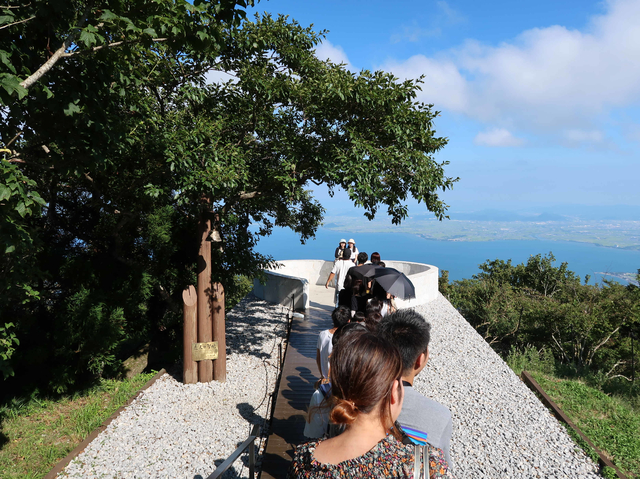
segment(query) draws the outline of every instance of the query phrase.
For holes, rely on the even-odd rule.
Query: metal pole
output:
[[[184,304],[183,307],[183,384],[193,384],[197,382],[198,378],[198,363],[192,360],[192,347],[193,343],[197,342],[197,299],[195,287],[191,285],[185,288],[182,295]]]
[[[636,333],[632,332],[630,333],[631,339],[631,344],[632,364],[632,384],[635,380],[635,365],[634,344],[635,334]]]
[[[256,458],[255,451],[255,439],[253,439],[249,445],[248,451],[249,453],[249,479],[254,479],[255,475],[255,462]],[[258,427],[259,426],[255,425],[251,433],[252,437],[258,434]]]

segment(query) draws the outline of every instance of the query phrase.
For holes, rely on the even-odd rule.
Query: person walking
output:
[[[348,248],[345,248],[341,258],[337,260],[326,282],[325,287],[328,288],[330,283],[335,276],[336,279],[334,301],[335,307],[339,307],[338,298],[339,292],[343,289],[348,270],[353,266],[350,255],[352,251]]]

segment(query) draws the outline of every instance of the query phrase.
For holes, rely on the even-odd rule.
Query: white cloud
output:
[[[570,30],[560,25],[527,30],[511,41],[495,46],[488,46],[470,40],[460,47],[433,58],[417,55],[402,62],[390,61],[383,67],[401,78],[427,76],[420,99],[443,109],[462,113],[477,120],[497,125],[540,133],[555,133],[560,128],[567,130],[565,137],[579,138],[577,131],[593,132],[576,141],[598,141],[594,133],[596,122],[614,108],[634,106],[640,102],[640,0],[610,0],[605,3],[606,13],[593,18],[588,27],[582,30]]]
[[[321,60],[329,60],[335,64],[346,64],[346,68],[351,71],[356,71],[350,62],[344,50],[341,46],[336,46],[327,40],[326,39],[315,48],[317,58]]]
[[[438,109],[443,108],[455,111],[467,111],[470,107],[469,84],[452,61],[431,59],[421,55],[416,55],[401,63],[388,62],[384,70],[391,71],[400,78],[416,78],[424,74],[424,82],[421,86],[422,91],[418,93],[420,100],[429,103],[434,103]]]
[[[474,144],[479,145],[493,147],[514,147],[521,146],[525,143],[522,139],[514,137],[511,132],[503,128],[495,128],[485,132],[478,133],[474,139]]]
[[[563,132],[563,136],[567,141],[575,143],[581,143],[585,142],[592,143],[601,143],[604,141],[605,137],[602,131],[596,130],[590,130],[570,129]]]
[[[402,41],[417,42],[421,39],[427,37],[436,37],[441,35],[443,28],[454,25],[466,22],[467,18],[451,7],[446,1],[440,0],[435,3],[435,10],[430,13],[428,22],[421,24],[415,19],[410,25],[403,25],[400,32],[393,33],[390,38],[391,43],[398,43]]]
[[[411,42],[416,42],[425,37],[432,37],[437,36],[441,34],[441,29],[438,27],[431,28],[427,28],[421,27],[414,23],[413,25],[409,26],[402,26],[402,32],[394,34],[390,37],[391,43],[398,43],[404,40]]]
[[[447,2],[443,0],[436,1],[436,5],[440,11],[445,20],[450,24],[456,24],[466,22],[466,17],[461,14],[456,10],[450,6]]]

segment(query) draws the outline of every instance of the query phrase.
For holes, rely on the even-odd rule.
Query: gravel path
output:
[[[277,374],[278,346],[286,336],[286,314],[282,308],[249,296],[227,314],[227,381],[185,385],[168,374],[163,375],[128,407],[75,459],[57,476],[68,478],[205,478],[247,438],[253,424],[263,424],[268,413],[269,395],[274,389]],[[224,476],[228,478],[248,477],[248,461],[245,453]]]
[[[268,394],[274,390],[279,346],[285,335],[286,320],[283,309],[250,296],[228,313],[227,330],[228,354],[226,383],[184,385],[169,375],[164,375],[125,410],[58,477],[81,478],[176,478],[205,479],[248,435],[252,424],[263,424],[267,414]],[[451,450],[454,474],[458,478],[598,478],[597,467],[577,448],[563,428],[530,391],[445,298],[441,296],[436,300],[416,308],[433,325],[429,364],[414,382],[415,388],[450,408],[453,415],[453,433]],[[248,477],[245,454],[224,477],[230,478]]]
[[[457,478],[599,478],[596,465],[577,447],[560,424],[526,386],[441,294],[437,300],[416,308],[432,325],[432,335],[428,365],[415,380],[414,387],[418,390],[450,408],[453,416],[453,432],[451,449],[453,472]]]

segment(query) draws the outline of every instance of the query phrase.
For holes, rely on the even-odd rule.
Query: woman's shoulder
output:
[[[403,444],[390,435],[365,454],[356,458],[344,461],[337,465],[321,463],[314,459],[313,455],[319,441],[312,441],[296,446],[293,460],[289,470],[288,478],[325,477],[362,478],[378,478],[409,477],[413,471],[413,446]]]

